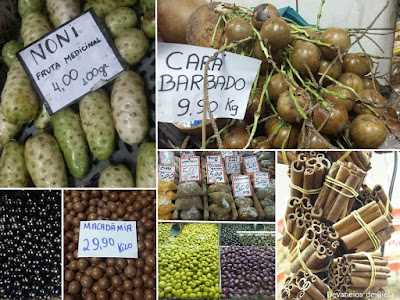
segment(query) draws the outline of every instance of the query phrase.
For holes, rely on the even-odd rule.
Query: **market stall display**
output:
[[[64,299],[86,298],[91,299],[156,299],[156,274],[155,269],[156,263],[155,236],[155,191],[110,191],[106,190],[78,191],[65,190],[64,195],[64,280]],[[122,231],[123,226],[128,226],[126,221],[136,221],[134,229],[137,241],[133,237],[131,232],[128,240],[132,245],[126,243],[113,248],[111,253],[105,257],[96,256],[90,257],[85,256],[83,252],[89,251],[89,240],[85,251],[82,245],[86,245],[85,241],[80,242],[80,235],[85,227],[79,225],[85,221],[98,221],[105,220],[115,221],[101,226],[113,226]],[[123,232],[116,232],[112,240],[108,240],[95,235],[93,239],[93,249],[100,251],[118,244],[114,240],[122,236]],[[131,248],[137,249],[136,256],[121,256],[122,252]],[[113,225],[118,221],[124,221],[122,225]],[[101,228],[97,227],[97,233]]]
[[[69,0],[65,1],[50,0],[44,1],[7,0],[3,2],[0,17],[0,47],[2,47],[1,74],[8,74],[5,83],[2,77],[0,84],[2,88],[0,115],[0,187],[25,187],[29,186],[44,187],[88,186],[111,187],[132,187],[151,188],[156,186],[156,150],[154,140],[154,123],[155,119],[154,106],[154,67],[155,0],[129,1],[100,0],[88,1]],[[73,59],[83,60],[80,55],[87,55],[85,51],[106,43],[118,53],[125,70],[109,83],[105,80],[96,79],[99,85],[77,99],[79,103],[67,103],[68,107],[51,114],[48,105],[42,103],[48,95],[38,90],[37,84],[26,69],[27,65],[21,57],[17,58],[18,51],[45,37],[53,31],[73,20],[90,9],[98,18],[98,25],[104,26],[105,42],[89,42],[68,56],[67,63],[71,63]],[[107,75],[112,66],[106,65],[102,67],[91,66],[92,73],[83,78],[83,86],[100,74]],[[48,61],[43,63],[46,69],[32,77],[52,74],[61,68],[61,61],[65,60],[62,52],[57,63],[47,67]],[[54,40],[44,39],[49,53],[60,53],[60,48],[54,48]],[[63,80],[66,89],[73,80],[81,79],[74,75],[75,69],[71,69],[67,79]],[[64,87],[53,82],[54,91],[64,92]],[[59,43],[70,43],[71,36],[60,37]],[[17,169],[11,161],[21,161],[24,165]],[[23,151],[6,151],[11,148],[18,148]],[[46,58],[44,51],[40,57]],[[120,180],[128,176],[130,180]]]
[[[179,152],[167,151],[169,152],[159,152],[159,165],[158,170],[160,178],[158,188],[159,217],[163,220],[196,220],[227,221],[231,220],[248,221],[260,220],[273,221],[275,217],[275,190],[274,186],[275,168],[275,160],[273,152],[213,152],[200,152],[196,155],[193,151]]]
[[[185,1],[184,7],[172,0],[163,0],[158,7],[160,25],[159,30],[160,51],[168,51],[169,43],[180,43],[183,50],[187,44],[213,50],[208,52],[202,48],[195,48],[204,52],[203,64],[214,68],[180,68],[181,73],[167,77],[159,77],[162,92],[174,91],[176,97],[159,97],[165,104],[159,104],[160,115],[173,106],[173,113],[162,119],[164,123],[160,123],[160,142],[162,147],[238,149],[245,148],[261,149],[280,148],[332,149],[337,148],[352,148],[369,149],[397,145],[398,129],[398,96],[389,89],[383,87],[385,74],[378,72],[380,60],[389,58],[366,50],[370,40],[377,46],[371,31],[381,17],[395,7],[389,0],[376,7],[376,14],[363,22],[365,29],[345,28],[339,28],[342,24],[333,24],[326,28],[320,27],[322,13],[327,0],[312,4],[319,7],[315,25],[310,25],[291,7],[277,7],[269,3],[264,3],[254,7],[235,5],[234,1],[225,2]],[[222,52],[227,60],[230,53],[240,54],[236,61],[239,66],[248,56],[262,61],[254,80],[248,80],[251,87],[249,95],[236,101],[236,113],[230,116],[218,111],[222,105],[228,111],[228,106],[216,95],[220,83],[227,94],[229,89],[224,76],[231,75],[234,81],[233,69],[229,74],[215,72],[214,67],[218,65],[220,70],[224,68],[219,59]],[[205,104],[197,103],[198,98],[190,98],[192,94],[203,97]],[[242,115],[237,113],[243,103],[247,103]],[[191,81],[192,74],[195,79],[200,78],[201,85]],[[172,53],[179,47],[175,44],[170,47]],[[180,81],[180,75],[187,78],[187,82]],[[378,45],[378,52],[385,53]],[[387,21],[388,29],[393,22]],[[348,9],[357,11],[356,6]],[[214,77],[222,81],[214,82]],[[175,14],[181,20],[176,21]],[[168,89],[162,89],[168,84]]]
[[[159,299],[219,299],[221,294],[219,279],[219,257],[218,234],[218,226],[215,224],[185,224],[177,237],[171,237],[168,229],[172,226],[166,223],[160,224],[159,229],[158,259],[159,272],[158,284],[159,290]]]
[[[285,280],[281,295],[282,299],[295,299],[305,297],[309,299],[351,299],[351,295],[340,298],[337,293],[357,293],[357,295],[364,295],[369,292],[383,291],[388,282],[390,275],[384,259],[379,251],[394,231],[391,202],[380,184],[371,189],[365,183],[366,173],[370,172],[372,152],[352,152],[348,151],[336,152],[282,152],[278,155],[278,162],[289,165],[290,195],[283,220],[282,245],[289,249],[289,256],[285,259],[290,261],[290,274]],[[320,175],[315,175],[319,163],[322,169]]]
[[[1,268],[0,277],[0,299],[50,299],[51,297],[61,299],[61,251],[61,192],[52,190],[1,190],[0,195],[0,264]]]
[[[275,235],[271,233],[275,231],[275,225],[265,224],[220,224],[221,232],[220,242],[221,246],[265,246],[265,245],[275,247]]]
[[[260,224],[256,225],[259,231],[246,231],[254,228],[254,224],[218,224],[196,223],[160,223],[158,228],[159,294],[159,299],[270,299],[274,299],[275,289],[275,232],[265,231],[267,229],[274,229],[274,225],[264,225],[269,227],[264,227]],[[234,245],[233,236],[244,231],[255,239],[251,239],[256,245],[244,241],[243,245]],[[264,238],[259,238],[261,233]]]

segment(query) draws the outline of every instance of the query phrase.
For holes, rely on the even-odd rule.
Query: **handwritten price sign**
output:
[[[193,157],[196,156],[194,152],[195,151],[180,151],[180,157],[183,158]]]
[[[159,151],[159,156],[160,164],[173,164],[174,162],[174,153],[171,151]]]
[[[243,158],[246,174],[250,174],[252,173],[259,172],[260,171],[260,167],[256,156],[248,156]]]
[[[107,257],[130,258],[138,258],[136,222],[132,221],[80,221],[80,227],[78,249],[78,257]]]
[[[161,180],[165,180],[174,182],[175,178],[175,174],[176,170],[175,166],[169,165],[159,165],[158,168],[159,179]]]
[[[233,176],[232,179],[233,194],[235,198],[242,196],[245,197],[250,197],[253,195],[251,187],[250,179],[250,175],[241,175],[237,176]]]
[[[226,183],[226,181],[224,169],[222,164],[207,164],[207,182],[208,184],[221,183]]]
[[[195,181],[200,181],[201,179],[200,161],[200,157],[192,157],[188,158],[180,158],[180,182]]]
[[[23,49],[17,54],[35,89],[50,113],[54,113],[78,100],[85,95],[105,85],[126,69],[125,63],[93,10],[89,10],[78,17],[65,24]]]
[[[239,155],[234,155],[230,156],[226,156],[225,159],[226,174],[228,175],[235,174],[240,174],[241,164],[241,156]]]
[[[222,155],[207,155],[206,158],[206,163],[209,164],[222,164]]]
[[[266,172],[255,172],[254,175],[254,188],[257,189],[262,188],[266,188],[270,182],[270,174]]]
[[[234,154],[234,152],[232,151],[222,151],[221,153],[224,158],[227,156],[233,156]]]

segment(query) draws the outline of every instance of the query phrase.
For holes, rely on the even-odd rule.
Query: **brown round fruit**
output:
[[[374,89],[379,92],[380,92],[381,88],[379,83],[375,78],[375,80],[371,77],[362,77],[362,80],[364,84],[364,89]]]
[[[290,91],[285,91],[287,92],[282,93],[279,98],[277,102],[277,110],[280,117],[284,120],[291,123],[297,123],[303,120],[299,112],[297,109],[293,100],[290,95]],[[309,103],[309,99],[304,95],[300,93],[294,93],[295,98],[300,107],[304,109],[307,104]]]
[[[232,19],[231,19],[226,23],[225,28],[225,34],[229,41],[232,42],[239,41],[246,38],[253,36],[253,31],[251,25],[246,20],[242,18],[237,17]]]
[[[242,128],[238,128],[236,127],[229,131],[225,139],[223,146],[227,149],[243,149],[246,145],[249,138],[249,135],[246,129]]]
[[[254,114],[258,109],[259,104],[260,102],[261,92],[257,91],[255,94],[254,99],[249,99],[248,105],[246,110],[245,119],[249,121],[253,121],[254,119]],[[263,117],[266,115],[267,101],[265,96],[264,94],[263,101],[263,102],[261,106],[260,116]]]
[[[157,11],[158,15],[157,20],[158,26],[158,30],[162,39],[168,42],[173,43],[177,43],[186,44],[186,29],[191,15],[202,5],[206,4],[206,0],[157,0]],[[179,7],[179,9],[175,8]]]
[[[255,9],[254,8],[252,19],[252,24],[259,30],[260,30],[265,21],[272,17],[280,17],[279,11],[278,10],[274,5],[266,3],[258,5]]]
[[[309,72],[307,69],[307,65],[310,70],[312,74],[317,71],[320,65],[321,54],[319,49],[316,45],[309,42],[301,41],[296,42],[290,55],[290,61],[293,66],[300,74],[308,76]]]
[[[347,53],[343,58],[343,71],[345,72],[349,72],[354,73],[360,76],[363,76],[371,71],[370,60],[365,58],[363,55],[355,53]]]
[[[362,79],[357,74],[351,73],[342,73],[339,78],[338,81],[343,84],[354,89],[357,93],[358,92],[364,89],[364,85]]]
[[[255,149],[271,149],[272,147],[268,141],[268,137],[264,136],[260,136],[255,138],[252,140],[252,148]]]
[[[358,148],[363,149],[368,149],[377,148],[384,143],[387,135],[387,130],[383,121],[376,117],[371,115],[364,114],[356,117],[352,122],[350,128],[350,137],[352,141]]]
[[[279,98],[280,95],[289,89],[289,85],[285,77],[285,76],[280,73],[277,73],[272,76],[268,84],[267,90],[268,90],[269,97],[275,102],[277,102]]]
[[[342,64],[338,59],[332,66],[326,74],[334,79],[338,79],[340,76],[342,72]],[[321,59],[319,68],[318,73],[321,77],[326,71],[332,62],[326,59],[322,57]],[[330,80],[325,77],[324,76],[323,84],[326,85],[330,83]]]
[[[341,105],[337,105],[333,104],[332,106],[328,107],[319,106],[314,110],[313,117],[313,121],[314,125],[317,130],[322,126],[326,119],[327,119],[325,124],[320,131],[321,133],[329,135],[334,135],[339,133],[345,129],[349,121],[347,109]]]
[[[342,54],[349,46],[351,42],[350,37],[346,31],[340,28],[332,27],[334,28],[329,28],[324,31],[321,36],[321,40],[323,43],[330,44],[339,48]],[[334,47],[321,47],[321,51],[325,58],[332,60],[338,55],[338,50]]]
[[[354,102],[354,97],[353,93],[346,89],[333,85],[331,85],[326,88],[329,92],[333,92],[346,98],[344,99],[343,99],[337,96],[330,94],[326,91],[324,92],[323,97],[326,100],[334,104],[341,105],[342,105],[349,111],[353,108]]]
[[[359,102],[355,103],[353,110],[357,115],[368,114],[375,115],[375,113],[373,112],[362,103],[369,104],[370,104],[372,109],[380,116],[382,116],[385,112],[385,108],[380,108],[374,107],[374,105],[381,106],[383,106],[387,104],[387,100],[380,93],[375,90],[371,89],[365,89],[360,92],[359,93],[362,102]]]
[[[297,147],[298,137],[300,133],[300,129],[295,125],[291,125],[288,123],[284,124],[278,131],[281,121],[284,122],[284,121],[279,119],[277,116],[266,121],[265,129],[269,138],[277,130],[278,130],[277,134],[271,139],[270,143],[273,148],[277,149],[281,149],[286,140],[290,131],[289,137],[285,146],[286,149],[293,149]],[[292,129],[290,130],[290,125]]]
[[[311,138],[307,141],[303,141],[303,132],[301,132],[298,139],[298,146],[304,149],[329,149],[330,147],[330,140],[328,136],[323,134],[319,134],[313,133]]]
[[[285,48],[291,41],[291,33],[290,28],[286,22],[282,18],[278,17],[273,17],[269,19],[262,25],[260,33],[264,43],[268,43],[273,49],[277,50]]]

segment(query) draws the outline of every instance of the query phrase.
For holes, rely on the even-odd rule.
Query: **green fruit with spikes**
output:
[[[28,171],[25,164],[24,151],[24,146],[15,141],[10,141],[5,147],[2,153],[0,160],[0,187],[12,188],[19,187],[27,187],[30,179]]]
[[[131,173],[129,169],[123,165],[109,165],[102,171],[100,177],[98,186],[101,188],[130,188],[134,187],[134,181]]]

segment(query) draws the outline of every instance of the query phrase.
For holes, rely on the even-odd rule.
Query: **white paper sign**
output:
[[[202,119],[204,65],[207,61],[217,50],[189,45],[165,43],[158,43],[158,50],[158,120],[162,122],[174,122],[198,120]],[[208,74],[208,89],[210,108],[215,118],[224,118],[243,119],[245,114],[251,89],[261,62],[260,60],[228,52],[222,52],[210,66]]]
[[[227,175],[236,174],[240,174],[241,170],[241,156],[239,155],[232,155],[230,156],[226,156],[225,159],[225,163],[226,173]]]
[[[207,155],[206,158],[206,163],[209,164],[222,164],[222,156],[220,155]]]
[[[78,251],[78,257],[108,257],[131,258],[138,258],[136,223],[135,221],[105,221],[81,221],[80,224]]]
[[[173,164],[174,162],[174,153],[171,151],[159,151],[159,156],[160,164]]]
[[[266,172],[255,172],[254,175],[254,188],[256,189],[263,188],[267,187],[270,182],[270,174]]]
[[[192,157],[196,156],[194,152],[195,151],[180,151],[180,157],[183,158]]]
[[[190,158],[180,158],[180,172],[179,174],[180,178],[180,182],[195,181],[200,181],[201,179],[200,158],[201,157],[192,157]]]
[[[250,176],[248,175],[241,175],[237,176],[233,176],[232,179],[233,194],[235,198],[239,197],[240,196],[247,197],[251,197],[252,195],[252,191],[250,181]]]
[[[230,156],[234,155],[234,152],[232,151],[221,151],[222,156],[225,158],[226,156]]]
[[[159,165],[158,168],[159,179],[162,180],[168,180],[174,182],[175,178],[176,167],[171,165]]]
[[[246,174],[250,174],[255,172],[259,172],[260,171],[260,167],[256,156],[248,156],[243,158]]]
[[[101,87],[110,81],[126,68],[122,58],[107,33],[101,22],[94,13],[92,9],[63,25],[25,48],[17,54],[29,77],[36,91],[44,103],[49,113],[54,113],[76,101],[88,93]]]
[[[208,184],[221,183],[226,183],[225,174],[224,169],[222,164],[207,164],[207,182]]]

